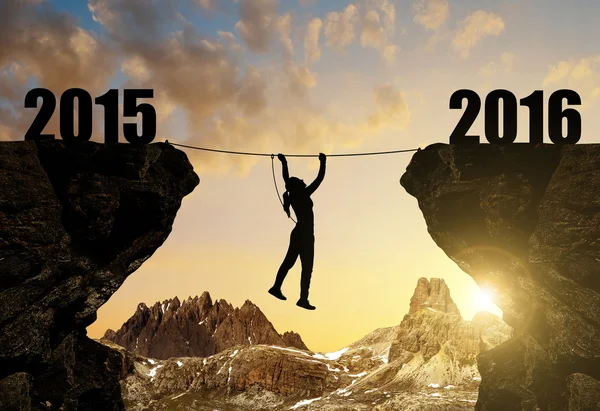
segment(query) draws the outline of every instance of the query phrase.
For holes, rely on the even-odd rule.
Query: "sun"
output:
[[[484,288],[484,289],[479,288],[476,292],[473,297],[473,304],[476,312],[483,311],[487,311],[498,315],[502,311],[495,305],[494,300],[495,295],[493,290]]]

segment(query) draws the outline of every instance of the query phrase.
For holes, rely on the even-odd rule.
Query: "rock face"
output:
[[[222,299],[213,304],[212,300],[208,292],[204,292],[200,297],[189,298],[181,303],[177,297],[161,303],[157,302],[150,308],[141,302],[132,317],[116,332],[108,330],[103,338],[111,341],[125,348],[130,352],[155,359],[167,359],[173,357],[185,357],[192,356],[207,357],[237,345],[261,344],[293,347],[308,350],[298,334],[288,332],[281,336],[258,307],[247,300],[241,308],[236,308]]]
[[[412,314],[424,308],[428,308],[445,313],[457,314],[460,315],[458,308],[450,296],[450,290],[443,279],[433,278],[429,281],[425,278],[420,278],[410,302],[410,307],[409,314]]]
[[[473,381],[478,381],[477,357],[481,353],[508,340],[512,335],[512,329],[498,317],[486,312],[477,313],[472,321],[465,321],[460,315],[448,288],[443,279],[433,278],[429,281],[424,278],[420,278],[411,300],[410,311],[401,322],[389,350],[389,362],[401,367],[392,381],[396,384],[421,388],[432,384],[440,386],[473,386]]]
[[[311,354],[300,350],[266,345],[238,346],[225,350],[208,358],[191,357],[156,360],[130,353],[120,347],[112,345],[115,349],[119,350],[134,364],[128,377],[123,380],[123,395],[127,409],[160,409],[161,405],[152,403],[164,398],[169,405],[173,407],[172,397],[181,393],[186,393],[195,398],[218,399],[254,390],[273,393],[271,397],[277,405],[283,403],[285,398],[313,398],[322,393],[328,383],[329,374],[326,361],[311,360]],[[104,340],[106,344],[113,344]],[[275,401],[277,396],[282,397]]]
[[[600,226],[600,145],[542,145],[535,147],[527,144],[458,146],[436,144],[416,153],[401,180],[405,189],[418,200],[432,238],[452,259],[482,287],[493,289],[499,306],[503,309],[505,321],[516,329],[518,337],[480,355],[479,362],[482,380],[477,410],[599,410],[600,377]]]
[[[349,346],[332,353],[315,353],[308,350],[267,344],[236,345],[205,358],[188,357],[159,360],[129,352],[107,340],[101,341],[121,351],[128,371],[121,383],[127,408],[135,410],[190,409],[234,411],[295,409],[314,410],[359,410],[458,411],[473,410],[480,378],[476,364],[476,355],[511,338],[512,330],[497,317],[488,313],[479,313],[471,322],[465,321],[455,311],[456,307],[442,279],[420,279],[416,288],[413,303],[429,284],[437,284],[444,294],[442,306],[451,312],[438,311],[427,305],[405,317],[399,326],[377,329]],[[171,308],[173,301],[163,303],[167,314]]]
[[[292,331],[285,331],[282,337],[284,346],[300,348],[301,349],[308,350],[308,348],[303,341],[300,335],[299,334]]]
[[[0,348],[0,410],[16,409],[114,410],[123,408],[118,380],[123,373],[121,354],[87,338],[84,329],[95,320],[97,310],[119,287],[128,275],[137,269],[166,240],[183,197],[191,192],[199,181],[184,153],[164,144],[142,145],[103,145],[91,142],[29,141],[0,143]]]

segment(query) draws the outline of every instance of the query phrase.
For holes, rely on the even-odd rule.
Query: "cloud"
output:
[[[194,0],[194,4],[195,3],[201,7],[202,7],[209,10],[216,10],[218,7],[218,0]]]
[[[240,21],[236,22],[235,29],[239,32],[240,36],[250,50],[257,53],[264,53],[268,52],[272,37],[272,26],[277,16],[277,8],[278,4],[277,0],[240,0]]]
[[[382,0],[370,4],[373,8],[367,10],[362,22],[363,28],[361,35],[361,46],[367,48],[373,48],[379,50],[383,59],[390,63],[394,61],[398,46],[393,44],[391,40],[395,32],[396,14],[395,6],[387,0]]]
[[[563,84],[574,90],[578,91],[582,96],[582,101],[589,101],[600,97],[600,56],[592,56],[577,60],[575,59],[559,61],[558,63],[549,66],[548,72],[542,83],[544,87],[561,85]]]
[[[128,86],[161,90],[163,97],[189,113],[193,113],[193,117],[200,121],[215,114],[216,110],[223,104],[235,104],[242,100],[242,110],[253,112],[261,109],[260,105],[252,109],[248,108],[248,101],[263,102],[261,97],[252,98],[248,96],[248,82],[254,85],[249,89],[261,95],[265,92],[258,89],[255,72],[245,69],[240,59],[239,48],[233,35],[228,32],[218,32],[219,38],[207,38],[196,33],[193,27],[185,25],[183,29],[175,32],[169,32],[165,27],[176,20],[176,13],[159,13],[164,9],[169,10],[171,1],[156,2],[156,11],[145,13],[140,11],[146,7],[141,2],[124,2],[117,0],[91,0],[89,4],[95,19],[105,25],[105,29],[111,38],[115,39],[119,52],[126,58],[121,70],[130,75]],[[136,36],[128,37],[133,19],[137,19],[137,24],[145,30]],[[162,104],[156,96],[152,103]],[[245,98],[239,97],[244,90]]]
[[[363,23],[363,30],[361,36],[361,45],[364,47],[380,48],[385,41],[385,32],[383,28],[380,20],[379,15],[376,10],[370,10],[364,18]]]
[[[550,65],[549,72],[546,76],[543,81],[543,85],[545,86],[556,83],[568,78],[575,64],[571,61],[561,61],[555,65]]]
[[[356,6],[350,3],[344,10],[343,12],[331,12],[326,15],[325,26],[324,32],[327,46],[335,49],[342,50],[347,46],[351,44],[355,38],[355,27],[358,20],[358,10]]]
[[[0,17],[0,94],[3,102],[0,106],[0,139],[21,139],[37,111],[22,111],[24,95],[32,77],[45,86],[56,88],[82,87],[97,96],[106,92],[109,82],[120,70],[126,79],[121,88],[148,88],[156,90],[151,102],[157,111],[158,131],[156,142],[165,139],[208,147],[269,152],[275,149],[305,152],[329,151],[350,144],[355,145],[381,132],[383,128],[400,128],[408,124],[410,113],[402,92],[391,86],[379,87],[373,95],[373,108],[362,117],[349,117],[342,122],[323,107],[329,103],[312,99],[312,91],[318,84],[318,76],[307,66],[320,57],[320,33],[326,29],[327,21],[310,20],[304,39],[304,63],[297,62],[292,34],[300,32],[289,13],[279,15],[273,12],[276,2],[240,3],[242,31],[238,25],[239,38],[229,31],[218,31],[211,37],[197,32],[194,27],[180,17],[172,0],[155,0],[151,9],[141,2],[116,0],[89,0],[88,6],[95,21],[103,26],[103,37],[82,29],[71,16],[39,7],[31,2],[8,0],[5,11]],[[204,153],[188,152],[198,172],[235,170],[244,174],[257,159],[235,156],[215,156]],[[329,28],[329,41],[337,47],[347,45],[355,36],[354,27],[358,22],[358,10],[352,5],[346,8]],[[278,41],[281,50],[269,55],[269,64],[255,65],[246,56],[251,52],[268,49],[272,40]],[[395,9],[382,10],[387,2],[380,2],[378,14],[383,27],[395,21]],[[379,43],[381,54],[394,55],[396,45]]]
[[[23,101],[28,88],[28,80],[34,78],[41,87],[47,88],[54,92],[58,99],[64,90],[76,87],[87,89],[93,96],[105,93],[110,77],[117,67],[116,57],[112,50],[92,33],[79,27],[76,20],[69,15],[57,12],[48,4],[41,4],[37,1],[4,0],[0,17],[0,99],[0,103],[4,103],[5,107],[0,107],[0,140],[22,139],[38,110],[23,110]],[[58,108],[44,132],[58,134]]]
[[[500,62],[494,61],[490,62],[485,65],[481,67],[478,74],[484,77],[490,78],[496,75],[499,71],[503,71],[507,73],[512,71],[513,66],[515,57],[513,53],[508,52],[504,52],[500,57]]]
[[[376,135],[385,129],[402,130],[410,123],[411,115],[404,93],[392,85],[378,87],[373,91],[374,108],[370,114],[364,118],[346,122],[330,118],[323,111],[304,100],[292,105],[270,106],[257,117],[250,121],[245,117],[237,116],[233,113],[225,113],[211,121],[210,126],[205,129],[205,138],[210,141],[235,141],[239,149],[247,148],[248,136],[253,136],[251,150],[268,152],[273,150],[273,147],[281,147],[285,150],[294,150],[298,152],[313,152],[334,150],[338,147],[356,146],[365,140]],[[203,161],[198,161],[201,170],[207,167],[227,170],[233,168],[240,173],[245,173],[258,160],[250,158],[242,163],[230,157],[221,159],[218,164],[206,164],[210,159],[210,155],[190,153]]]
[[[460,24],[460,28],[456,33],[453,42],[454,48],[460,52],[463,57],[467,57],[473,47],[477,45],[484,37],[493,35],[497,36],[504,31],[504,22],[501,17],[491,12],[487,12],[482,10],[478,10],[468,15]]]
[[[121,71],[128,76],[136,81],[142,82],[146,82],[150,79],[151,75],[149,68],[141,57],[134,55],[124,59],[121,64]]]
[[[379,130],[383,128],[402,129],[406,127],[410,120],[411,114],[405,99],[405,94],[392,85],[386,85],[375,88],[374,92],[376,105],[376,111],[368,117],[368,126],[373,131]]]
[[[102,10],[109,19],[98,19],[107,23],[106,30],[117,40],[122,53],[127,56],[120,69],[130,78],[127,87],[153,88],[161,91],[152,102],[159,113],[159,133],[157,140],[183,141],[184,135],[173,134],[169,116],[175,107],[184,112],[187,122],[186,127],[190,132],[188,143],[204,146],[267,151],[276,143],[280,145],[284,135],[286,147],[304,147],[310,140],[314,143],[321,134],[307,136],[309,124],[314,125],[318,117],[323,128],[328,128],[325,114],[310,105],[306,93],[317,84],[316,74],[296,62],[293,42],[291,37],[293,30],[291,13],[276,15],[269,11],[263,25],[248,22],[256,17],[256,11],[246,13],[245,28],[252,27],[255,33],[245,40],[239,31],[244,44],[253,52],[267,46],[267,39],[277,38],[282,50],[281,59],[269,67],[258,68],[244,62],[244,54],[233,33],[220,31],[216,38],[208,38],[195,32],[193,27],[186,24],[182,30],[172,33],[160,28],[167,26],[166,21],[147,20],[146,30],[155,34],[149,42],[142,36],[128,40],[124,35],[128,19],[119,0],[102,0]],[[189,154],[199,170],[236,170],[243,173],[254,164],[255,159],[243,157],[218,157],[194,152]],[[257,30],[265,32],[255,36]],[[253,5],[263,10],[263,5]]]
[[[504,52],[501,56],[501,62],[503,66],[505,72],[509,72],[513,70],[512,69],[514,63],[514,59],[515,57],[513,53],[508,52]]]
[[[314,18],[310,20],[307,26],[307,29],[304,41],[305,64],[309,65],[319,60],[321,56],[321,50],[319,42],[321,30],[323,26],[323,21],[319,18]]]
[[[218,36],[226,43],[228,48],[232,50],[237,52],[241,51],[242,47],[239,43],[237,43],[236,39],[233,33],[229,32],[221,31],[217,31]]]
[[[306,67],[291,63],[287,65],[286,72],[288,76],[290,89],[294,95],[303,95],[306,90],[313,88],[317,85],[317,79],[316,74]]]
[[[21,65],[21,75],[35,75],[42,85],[58,92],[85,84],[92,92],[100,90],[107,83],[110,71],[116,67],[116,61],[112,51],[91,32],[78,27],[76,20],[69,15],[57,13],[49,7],[37,7],[34,1],[5,0],[2,16],[0,20],[0,67],[16,62]]]
[[[283,52],[284,61],[283,62],[283,74],[288,88],[294,96],[303,97],[308,89],[315,87],[317,82],[316,76],[308,67],[300,65],[296,62],[293,42],[291,38],[292,29],[292,17],[290,13],[286,13],[277,17],[275,24],[276,30],[279,34],[279,39]]]
[[[116,44],[121,55],[126,56],[120,69],[129,77],[124,88],[150,88],[155,90],[155,96],[151,102],[157,112],[158,123],[156,140],[185,141],[198,145],[231,148],[249,145],[260,145],[260,134],[227,134],[220,131],[229,129],[241,130],[240,122],[251,124],[261,117],[268,106],[268,72],[244,63],[242,47],[231,32],[218,31],[216,37],[212,38],[198,34],[192,26],[185,23],[183,29],[174,32],[166,29],[176,21],[176,15],[168,15],[163,19],[147,18],[144,23],[149,36],[128,37],[130,17],[127,13],[135,13],[137,9],[118,0],[94,0],[104,15],[111,17],[97,19],[106,23],[105,29]],[[226,159],[189,153],[199,170],[246,170],[252,163],[251,159],[235,157]],[[276,30],[274,21],[270,30]]]
[[[387,45],[383,48],[382,55],[383,60],[389,63],[393,63],[395,61],[397,50],[398,52],[399,47],[396,45]]]
[[[158,0],[152,2],[152,7],[148,7],[146,3],[139,1],[95,0],[88,0],[88,8],[92,14],[92,18],[106,28],[115,42],[133,44],[150,43],[161,38],[168,23],[181,21],[181,15],[178,11],[179,2]]]
[[[289,12],[277,17],[275,21],[275,26],[276,30],[279,34],[279,39],[283,49],[285,58],[288,60],[292,59],[294,56],[294,52],[293,43],[291,38],[292,26],[292,22],[291,15]]]
[[[561,61],[554,65],[549,65],[549,71],[543,81],[544,86],[555,84],[565,81],[569,83],[569,85],[574,85],[580,82],[596,79],[598,75],[600,67],[600,56],[581,58],[580,60],[567,60]]]
[[[260,113],[267,105],[266,88],[267,90],[266,80],[259,70],[250,66],[246,70],[246,74],[241,84],[236,97],[236,106],[246,115],[250,117],[254,116]]]
[[[413,10],[415,15],[413,21],[423,26],[429,30],[438,30],[448,18],[449,12],[449,5],[447,0],[419,0],[413,4]]]

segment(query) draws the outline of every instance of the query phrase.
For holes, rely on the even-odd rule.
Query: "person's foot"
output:
[[[280,289],[273,287],[267,291],[275,297],[281,300],[285,300],[287,299],[282,293]]]
[[[304,299],[300,298],[296,304],[298,306],[304,308],[308,310],[315,310],[316,308],[316,307],[310,304],[308,300],[309,299]]]

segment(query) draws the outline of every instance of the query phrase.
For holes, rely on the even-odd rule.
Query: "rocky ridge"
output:
[[[567,411],[600,410],[600,212],[600,145],[531,145],[527,144],[454,146],[435,144],[415,153],[401,180],[402,187],[417,199],[431,236],[441,249],[482,287],[494,290],[506,322],[517,330],[514,338],[482,354],[478,360],[482,380],[477,410],[534,410]]]
[[[460,315],[460,312],[457,306],[450,296],[450,291],[444,280],[439,278],[432,278],[430,281],[425,278],[419,278],[417,285],[410,302],[409,315],[425,308],[430,308],[436,311],[447,313]]]
[[[213,303],[209,292],[204,292],[201,296],[180,301],[177,297],[156,303],[150,308],[143,303],[139,304],[135,313],[118,331],[108,330],[103,338],[118,344],[132,353],[156,359],[167,359],[173,357],[207,357],[237,345],[250,345],[257,344],[287,346],[308,350],[298,333],[288,332],[280,335],[259,308],[248,300],[238,309],[222,299]]]
[[[121,354],[87,338],[85,328],[95,320],[97,310],[120,286],[167,238],[183,198],[200,182],[184,153],[166,144],[136,145],[124,144],[106,145],[89,142],[45,141],[0,142],[0,288],[0,410],[54,409],[71,410],[123,410],[119,379],[124,373]]]
[[[510,338],[513,331],[497,317],[488,313],[480,313],[471,321],[464,321],[456,312],[456,307],[443,280],[421,278],[418,283],[411,304],[412,314],[407,314],[399,326],[377,329],[349,346],[332,353],[317,353],[308,350],[264,344],[235,346],[205,358],[190,357],[159,360],[132,353],[116,346],[127,360],[129,372],[121,382],[127,409],[138,410],[186,409],[255,410],[269,410],[287,408],[307,410],[396,410],[400,404],[408,411],[426,410],[472,410],[476,401],[479,382],[476,360],[478,354]],[[433,295],[433,301],[443,295],[444,304],[435,306],[448,312],[433,309],[424,298],[420,307],[416,304],[425,289],[443,290]]]

